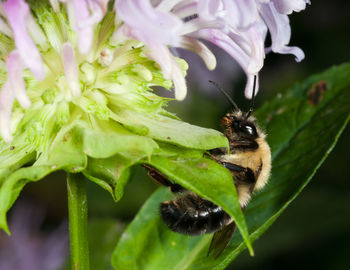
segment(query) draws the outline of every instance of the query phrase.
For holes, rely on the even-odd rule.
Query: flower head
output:
[[[294,54],[298,62],[305,58],[300,48],[288,46],[291,33],[287,14],[304,9],[309,0],[289,1],[280,0],[266,1],[257,0],[173,1],[116,0],[113,11],[108,11],[108,0],[80,0],[64,1],[65,9],[61,7],[59,1],[50,1],[52,12],[48,12],[49,7],[42,1],[31,5],[32,11],[24,0],[7,0],[2,6],[4,12],[0,21],[0,29],[3,42],[8,41],[1,52],[6,65],[7,80],[3,83],[0,99],[0,134],[5,141],[11,141],[13,132],[10,119],[12,112],[19,109],[17,104],[13,109],[13,103],[16,99],[21,108],[27,109],[31,106],[34,96],[39,96],[49,89],[57,91],[56,100],[68,100],[79,106],[79,100],[84,99],[88,89],[102,89],[109,94],[116,86],[105,82],[101,83],[106,74],[118,70],[121,66],[118,53],[119,47],[130,48],[142,48],[142,54],[158,63],[164,79],[174,83],[176,99],[181,100],[185,98],[187,90],[184,70],[187,66],[173,55],[168,47],[178,47],[193,51],[200,55],[209,69],[214,69],[216,65],[215,57],[201,40],[206,40],[222,48],[238,62],[247,75],[246,97],[250,97],[254,77],[262,67],[266,51]],[[266,35],[270,31],[272,42],[270,49],[264,46]],[[146,68],[142,74],[150,74],[147,78],[152,81],[152,71]],[[68,21],[64,18],[64,10],[67,11]],[[94,80],[94,88],[88,80]],[[30,90],[35,85],[36,91]],[[96,68],[95,62],[101,67]]]

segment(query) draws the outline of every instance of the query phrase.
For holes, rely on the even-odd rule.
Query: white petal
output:
[[[175,91],[175,98],[180,101],[184,100],[187,94],[187,88],[185,79],[183,73],[181,69],[178,65],[174,59],[173,68],[173,70],[172,79],[174,83]]]
[[[45,35],[42,30],[37,24],[35,20],[32,15],[33,14],[28,13],[28,15],[26,19],[26,25],[29,33],[32,38],[35,42],[37,44],[41,47],[44,51],[48,49],[48,43]]]
[[[196,39],[188,37],[184,37],[181,42],[180,47],[194,52],[200,56],[202,58],[206,65],[209,70],[211,70],[215,69],[217,63],[216,60],[215,56],[209,49],[206,45]]]
[[[0,18],[0,32],[1,32],[10,37],[14,37],[13,36],[12,32],[8,25],[4,22],[2,18]]]
[[[72,92],[73,96],[79,96],[81,92],[80,89],[78,74],[78,70],[76,62],[74,50],[73,46],[69,43],[64,43],[62,49],[62,58],[64,70],[64,75],[65,73],[66,80]]]
[[[56,13],[60,11],[59,0],[49,0],[50,3],[52,7]]]
[[[159,64],[162,70],[163,75],[165,79],[171,79],[172,75],[172,66],[173,64],[172,59],[173,57],[169,50],[166,46],[158,44],[150,44],[149,48],[150,48],[149,52],[147,52],[147,56],[148,55]]]
[[[150,44],[149,46],[150,50],[147,54],[159,64],[162,70],[163,75],[165,79],[170,79],[173,81],[175,89],[175,98],[178,100],[183,100],[186,96],[187,92],[187,88],[183,72],[177,63],[174,57],[169,50],[167,46],[156,44]]]
[[[26,91],[24,81],[22,75],[22,71],[24,67],[22,60],[18,52],[19,51],[14,51],[12,52],[11,52],[7,59],[8,82],[9,83],[10,91],[12,91],[20,104],[23,108],[29,108],[31,104],[31,103],[26,93]]]
[[[258,74],[251,74],[247,75],[247,82],[245,88],[245,97],[248,99],[252,99],[253,97],[254,79],[255,76],[257,76],[256,80],[255,93],[255,97],[258,92],[259,88],[259,78]]]
[[[13,139],[10,127],[10,117],[12,109],[14,98],[13,92],[11,91],[10,86],[8,82],[6,82],[3,86],[1,91],[0,94],[0,133],[2,137],[5,142],[9,142]]]

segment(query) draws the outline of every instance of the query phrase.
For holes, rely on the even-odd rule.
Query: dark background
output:
[[[350,251],[348,243],[350,239],[350,209],[349,205],[350,191],[349,153],[350,149],[350,128],[347,127],[333,151],[307,187],[274,224],[254,245],[256,257],[250,257],[246,251],[232,263],[229,269],[302,269],[350,269],[348,258]],[[291,45],[298,46],[304,50],[306,57],[301,63],[296,63],[291,55],[268,54],[260,76],[260,90],[256,102],[256,108],[283,89],[290,87],[294,83],[302,80],[312,74],[320,72],[334,65],[349,61],[350,57],[350,2],[344,1],[314,0],[305,11],[291,15],[292,36]],[[196,74],[193,70],[189,70],[189,94],[184,102],[174,102],[169,106],[169,110],[179,115],[183,120],[197,125],[219,129],[219,122],[222,115],[230,109],[230,104],[215,90],[202,85],[209,79],[213,79],[230,91],[235,100],[244,111],[248,108],[249,102],[243,98],[243,93],[245,76],[237,66],[220,57],[218,60],[219,70],[215,73]],[[120,203],[115,204],[107,193],[93,183],[88,183],[89,209],[90,220],[117,220],[122,226],[131,220],[139,208],[157,186],[147,178],[143,169],[134,168],[133,177],[126,189],[126,193]],[[43,237],[48,235],[67,218],[67,211],[65,175],[59,172],[44,180],[26,186],[14,208],[21,203],[35,207],[41,205],[46,214],[37,234]],[[191,56],[190,67],[199,64],[203,70],[205,66]],[[116,241],[112,239],[110,245],[114,245]],[[92,247],[92,253],[98,249]],[[2,247],[0,242],[0,253]]]

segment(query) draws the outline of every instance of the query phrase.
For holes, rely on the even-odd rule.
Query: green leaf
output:
[[[222,147],[227,147],[228,143],[226,137],[221,133],[215,130],[195,126],[166,116],[153,114],[145,114],[134,111],[123,110],[116,114],[112,114],[112,118],[128,127],[138,134],[145,135],[157,140],[189,148],[205,150]]]
[[[116,123],[110,123],[101,122],[99,128],[93,129],[89,128],[86,123],[80,121],[76,121],[59,132],[47,151],[41,154],[31,167],[19,168],[30,161],[35,160],[35,152],[33,152],[33,147],[22,142],[17,143],[15,140],[12,147],[3,146],[0,157],[3,162],[0,168],[0,227],[9,232],[7,227],[6,214],[17,198],[20,192],[27,183],[40,180],[45,176],[57,170],[64,170],[68,172],[74,173],[82,171],[89,178],[110,192],[116,201],[122,197],[124,188],[127,182],[129,173],[129,167],[133,165],[141,159],[150,156],[158,146],[152,139],[133,134]],[[105,176],[100,179],[101,173]],[[89,166],[87,169],[88,160],[89,156]],[[118,157],[115,153],[119,153]],[[114,165],[113,169],[110,167]]]
[[[84,126],[80,127],[84,133],[84,152],[89,156],[95,158],[107,158],[117,154],[123,154],[127,157],[134,156],[140,156],[150,155],[158,145],[150,138],[142,136],[136,135],[127,130],[116,123],[111,121],[105,122],[101,120],[99,129],[89,129]]]
[[[307,184],[333,148],[350,118],[350,65],[346,64],[331,69],[321,74],[313,76],[302,83],[295,86],[283,94],[278,96],[258,110],[255,115],[268,133],[268,141],[272,150],[272,174],[268,184],[262,191],[254,195],[245,212],[245,216],[249,229],[251,241],[255,241],[261,234],[267,230],[276,219],[296,197]],[[223,269],[241,252],[246,248],[240,235],[236,232],[229,245],[221,256],[216,259],[206,256],[211,238],[209,235],[194,237],[185,236],[171,232],[166,227],[160,219],[158,211],[159,203],[170,198],[169,190],[162,189],[153,194],[124,233],[116,248],[111,261],[116,269]],[[327,90],[321,94],[321,99],[311,99],[310,94],[323,88],[322,84],[326,86]]]
[[[88,178],[109,192],[117,202],[124,194],[124,188],[128,181],[129,168],[138,163],[146,163],[151,160],[151,156],[160,157],[180,157],[185,158],[182,163],[191,162],[191,158],[202,158],[203,154],[203,150],[192,149],[198,146],[198,142],[191,148],[185,148],[175,145],[152,140],[148,137],[141,136],[133,134],[117,125],[111,130],[111,125],[109,124],[97,131],[88,130],[84,132],[84,152],[93,158],[89,158],[88,166],[83,173]],[[219,132],[208,129],[200,128],[184,123],[185,126],[193,131],[198,136],[198,131],[202,134],[207,133],[209,139],[207,142],[203,141],[201,147],[208,150],[212,145],[220,146],[224,145],[228,142]],[[192,136],[180,136],[182,141],[189,146],[194,142]],[[172,136],[172,131],[168,131],[164,136]],[[119,153],[113,156],[109,156],[113,153]],[[222,169],[214,163],[216,168]],[[180,123],[180,121],[171,119],[171,120]],[[185,130],[188,134],[190,130]],[[152,159],[152,161],[156,161],[156,158]]]
[[[186,265],[191,263],[201,250],[207,243],[210,239],[210,235],[192,237],[186,236],[172,232],[164,225],[160,219],[159,210],[159,204],[164,201],[168,200],[171,195],[169,190],[162,188],[153,194],[147,202],[143,206],[139,213],[123,235],[114,251],[112,258],[112,264],[115,269],[150,269],[179,270],[186,269]]]
[[[34,160],[35,158],[34,147],[23,142],[23,138],[17,139],[9,146],[4,144],[0,152],[0,187],[2,183],[11,173],[25,164]]]
[[[133,134],[116,123],[108,122],[110,123],[101,122],[99,130],[84,129],[84,152],[89,155],[88,165],[85,171],[83,172],[85,176],[109,192],[115,201],[119,201],[124,194],[124,190],[129,178],[129,168],[139,162],[141,159],[150,157],[153,152],[159,148],[158,144],[150,138]]]

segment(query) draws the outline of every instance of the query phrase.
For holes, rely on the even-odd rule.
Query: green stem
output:
[[[87,214],[88,208],[87,204],[86,187],[86,182],[84,176],[81,174],[72,174],[68,173],[67,182],[68,201],[69,221],[70,244],[71,258],[71,270],[89,270],[89,260],[88,237],[88,221]]]

